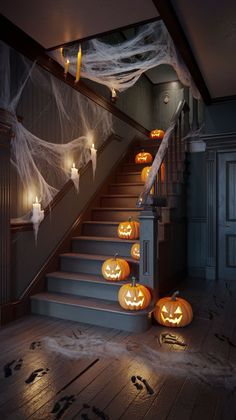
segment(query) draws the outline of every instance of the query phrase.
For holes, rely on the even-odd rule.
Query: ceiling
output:
[[[195,60],[212,99],[217,98],[236,95],[236,56],[235,52],[236,40],[236,0],[221,2],[214,0],[199,0],[195,1],[177,0],[88,0],[44,0],[37,2],[30,0],[22,0],[18,2],[14,0],[2,0],[0,7],[0,12],[12,22],[45,48],[49,49],[74,40],[96,36],[116,29],[134,25],[143,21],[158,18],[159,14],[154,4],[165,3],[172,5],[181,26],[186,36]],[[150,70],[147,74],[150,79],[154,83],[176,80],[175,72],[166,66],[166,68]]]

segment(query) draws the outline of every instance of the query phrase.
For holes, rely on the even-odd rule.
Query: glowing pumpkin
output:
[[[115,254],[114,258],[112,258],[105,260],[102,266],[102,273],[103,277],[107,280],[114,281],[120,281],[125,279],[129,276],[130,272],[130,268],[128,262],[124,259],[120,258],[116,258],[118,254]]]
[[[159,129],[155,129],[151,131],[149,137],[152,139],[158,139],[162,140],[164,136],[164,134],[165,134],[163,130]]]
[[[135,260],[139,260],[140,258],[140,244],[138,243],[134,243],[131,248],[131,255]]]
[[[118,231],[117,229],[118,236],[119,238],[124,239],[138,239],[139,237],[139,222],[135,221],[134,220],[133,222],[131,217],[127,220],[129,221],[121,222],[118,226]]]
[[[151,168],[151,166],[147,166],[143,168],[141,174],[141,180],[142,182],[146,182],[146,180],[150,172]]]
[[[149,290],[144,286],[140,284],[137,284],[135,279],[136,278],[132,277],[132,283],[130,284],[126,284],[122,286],[121,287],[118,294],[118,300],[121,307],[127,310],[138,310],[145,309],[150,304],[151,300],[151,295]]]
[[[143,151],[139,153],[135,156],[135,163],[138,164],[152,163],[153,159],[152,155],[148,152],[145,152]]]
[[[154,312],[154,316],[158,323],[165,326],[170,327],[183,327],[187,325],[191,322],[193,318],[193,314],[191,306],[187,301],[181,298],[177,298],[176,295],[180,292],[176,291],[171,297],[165,297],[160,299],[157,303]]]

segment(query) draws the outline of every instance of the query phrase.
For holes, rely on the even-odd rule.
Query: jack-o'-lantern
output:
[[[135,157],[135,163],[138,164],[152,163],[153,159],[152,155],[148,152],[147,152],[142,151],[138,153]]]
[[[135,260],[139,260],[140,258],[140,243],[134,243],[131,248],[131,255]]]
[[[130,284],[126,284],[122,286],[121,287],[118,294],[118,300],[121,307],[127,310],[138,310],[145,309],[150,304],[151,300],[151,295],[149,290],[144,286],[136,283],[136,279],[132,276],[132,283]]]
[[[151,166],[147,166],[143,168],[141,174],[141,180],[142,182],[146,182],[146,180],[150,172],[151,168]]]
[[[149,137],[152,139],[158,139],[162,140],[164,136],[164,134],[165,134],[163,130],[159,129],[155,129],[151,131]]]
[[[170,327],[183,327],[187,325],[191,322],[193,318],[193,314],[191,306],[187,301],[181,298],[177,298],[176,295],[180,292],[176,291],[171,297],[165,297],[160,299],[157,303],[154,312],[154,316],[158,323],[165,326]]]
[[[135,221],[133,221],[131,217],[127,220],[129,221],[121,222],[118,226],[118,231],[117,229],[118,236],[119,238],[124,239],[138,239],[139,237],[139,222]]]
[[[117,258],[118,254],[114,254],[116,255],[112,258],[105,260],[102,266],[102,273],[103,277],[107,280],[114,281],[120,281],[125,279],[129,276],[130,272],[130,268],[128,263],[125,259],[119,258]]]

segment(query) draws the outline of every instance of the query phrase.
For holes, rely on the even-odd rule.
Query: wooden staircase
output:
[[[100,205],[91,209],[91,220],[87,220],[82,223],[81,235],[73,238],[71,242],[71,252],[60,255],[60,270],[47,274],[47,291],[31,296],[31,307],[33,313],[47,315],[97,325],[131,331],[145,331],[150,326],[153,303],[146,310],[136,311],[126,311],[121,308],[117,300],[119,287],[128,281],[116,282],[106,281],[101,274],[101,269],[103,261],[117,253],[129,262],[131,270],[131,276],[139,277],[139,262],[130,257],[131,246],[136,240],[122,240],[117,237],[117,228],[120,221],[124,221],[131,217],[138,220],[140,210],[136,206],[137,199],[143,187],[140,177],[142,168],[148,165],[140,165],[134,164],[134,155],[143,148],[154,156],[158,149],[159,141],[149,140],[140,140],[127,153],[114,175],[112,182],[108,185],[106,194],[100,196]],[[171,267],[165,268],[170,262],[168,255],[172,252],[174,247],[170,245],[173,238],[173,217],[175,210],[174,205],[162,209],[159,224],[159,250],[160,272],[164,280],[170,276]],[[168,193],[171,200],[173,196],[177,201],[182,195],[182,182],[174,181],[168,187]],[[175,255],[176,263],[178,265],[179,255]]]

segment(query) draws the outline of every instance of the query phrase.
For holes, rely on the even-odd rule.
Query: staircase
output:
[[[138,240],[122,240],[117,237],[117,228],[120,221],[124,221],[131,217],[138,220],[140,210],[136,206],[137,199],[143,187],[140,177],[141,171],[145,164],[134,164],[134,156],[141,150],[149,151],[154,157],[158,149],[159,141],[149,140],[139,140],[126,155],[116,171],[112,181],[108,186],[106,194],[100,197],[100,205],[91,209],[91,220],[83,221],[81,235],[72,239],[71,252],[60,255],[60,270],[47,274],[47,291],[31,296],[31,307],[33,313],[47,315],[102,326],[137,332],[147,330],[151,322],[151,314],[153,307],[153,302],[146,310],[136,311],[126,311],[122,309],[117,301],[117,297],[120,286],[129,281],[115,282],[106,281],[101,274],[101,269],[103,261],[117,253],[128,261],[131,269],[131,276],[139,277],[139,262],[134,260],[130,255],[131,246]],[[162,209],[161,219],[159,223],[159,245],[160,275],[168,287],[167,279],[171,276],[170,257],[173,264],[173,245],[172,243],[174,230],[173,216],[176,210],[174,201],[181,197],[182,182],[177,181],[168,186],[169,200],[174,203]],[[177,253],[174,257],[178,266],[180,257]]]

